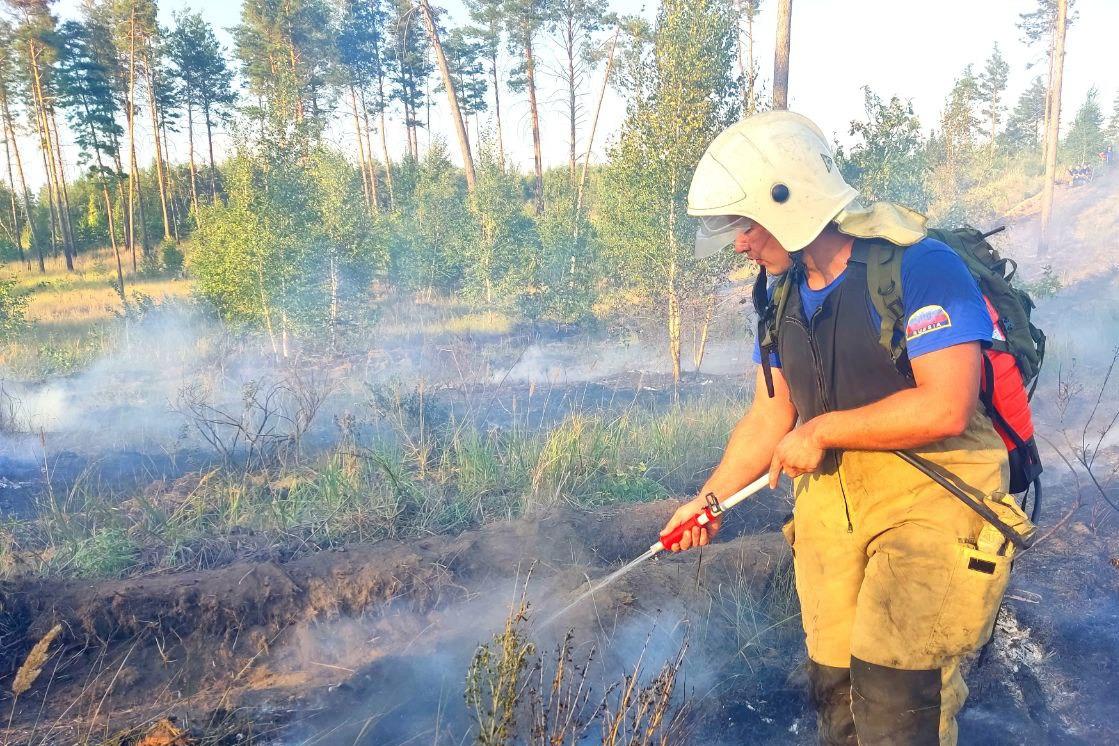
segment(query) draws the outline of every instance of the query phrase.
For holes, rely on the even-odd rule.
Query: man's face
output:
[[[734,250],[738,253],[743,254],[763,268],[771,275],[780,275],[788,271],[792,264],[792,260],[790,256],[772,234],[760,225],[755,224],[751,228],[739,232],[734,243]]]

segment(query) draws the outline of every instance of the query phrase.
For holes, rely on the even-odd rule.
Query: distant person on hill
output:
[[[998,497],[1008,491],[1008,451],[979,401],[983,348],[992,343],[993,322],[976,282],[957,252],[927,235],[924,216],[889,202],[860,207],[836,164],[826,136],[808,118],[786,111],[769,111],[734,124],[711,143],[694,173],[688,199],[689,213],[700,220],[695,253],[702,258],[730,247],[758,264],[760,305],[774,322],[769,331],[760,323],[754,400],[731,434],[722,458],[698,494],[679,509],[664,529],[669,531],[706,506],[769,472],[774,486],[781,472],[794,479],[795,506],[784,533],[791,544],[807,650],[811,700],[817,709],[819,741],[825,744],[955,744],[956,716],[968,694],[959,663],[988,640],[1008,581],[1009,555],[994,552],[1001,538],[988,522],[928,476],[890,451],[908,448],[981,495]],[[876,247],[907,247],[901,257],[903,317],[904,354],[897,362],[882,344],[882,318],[875,309],[868,279]],[[674,551],[706,544],[718,529],[718,520],[685,535]],[[1001,513],[1028,524],[1020,509],[999,503]]]

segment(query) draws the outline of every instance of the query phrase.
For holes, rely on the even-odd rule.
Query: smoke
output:
[[[512,576],[464,589],[464,598],[423,613],[409,608],[407,601],[391,603],[364,616],[311,623],[289,636],[284,646],[272,653],[263,668],[278,679],[305,674],[331,681],[312,708],[319,711],[286,734],[285,743],[360,743],[397,744],[421,737],[438,743],[468,740],[474,721],[462,694],[475,651],[502,633],[510,616],[516,614],[525,578]],[[602,700],[616,703],[626,676],[634,676],[639,687],[648,684],[666,663],[675,662],[697,626],[684,604],[673,602],[662,608],[617,607],[609,610],[612,620],[574,625],[566,661],[572,683],[588,692],[582,715],[591,722]],[[523,642],[533,645],[522,674],[521,733],[528,732],[528,699],[547,694],[567,630],[563,624],[542,631],[534,626],[555,594],[569,592],[563,575],[531,580],[528,620],[522,622]],[[688,693],[711,689],[714,660],[697,647],[690,648],[678,673],[673,699],[677,708],[686,701]],[[593,722],[584,736],[595,740]]]

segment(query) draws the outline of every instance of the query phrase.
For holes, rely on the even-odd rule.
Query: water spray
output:
[[[707,495],[708,504],[700,511],[659,538],[648,550],[619,569],[601,580],[561,610],[544,621],[540,628],[546,627],[591,596],[614,582],[644,562],[680,542],[684,534],[693,528],[705,526],[719,516],[768,485],[770,476],[766,474],[720,502],[712,493]]]

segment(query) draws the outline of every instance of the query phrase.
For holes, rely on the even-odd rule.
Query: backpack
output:
[[[928,236],[949,246],[959,255],[979,285],[993,323],[993,344],[984,350],[980,401],[1007,448],[1010,467],[1010,493],[1025,493],[1031,486],[1035,489],[1031,519],[1036,521],[1041,499],[1040,475],[1043,470],[1036,445],[1029,403],[1035,389],[1045,353],[1045,333],[1030,321],[1035,305],[1028,293],[1012,283],[1018,267],[1012,259],[1002,258],[986,239],[1005,228],[983,233],[969,226],[952,230],[930,229]],[[879,341],[898,367],[908,373],[905,326],[907,321],[901,296],[901,260],[906,247],[879,240],[869,241],[867,280],[873,304],[881,319]],[[768,297],[763,270],[754,289],[754,303],[759,312],[758,335],[767,387],[772,388],[768,353],[776,349],[777,329],[792,283],[783,277]]]

